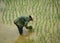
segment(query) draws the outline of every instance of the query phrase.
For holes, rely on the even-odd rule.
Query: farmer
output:
[[[25,25],[26,29],[29,29],[29,26],[27,26],[28,22],[33,21],[33,17],[32,19],[31,15],[27,16],[29,17],[21,16],[23,17],[18,17],[18,18],[14,20],[14,23],[17,27],[20,34],[21,36],[23,33],[23,28]],[[31,29],[31,26],[30,27]]]

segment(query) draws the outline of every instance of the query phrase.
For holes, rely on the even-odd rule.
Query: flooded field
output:
[[[0,0],[0,43],[60,43],[60,0]],[[15,19],[20,16],[29,16],[27,15],[32,15],[34,20],[34,21],[28,24],[28,25],[32,25],[33,26],[34,32],[28,32],[28,34],[26,35],[21,35],[23,36],[19,35],[19,33],[17,27],[15,26],[13,22],[14,20]]]

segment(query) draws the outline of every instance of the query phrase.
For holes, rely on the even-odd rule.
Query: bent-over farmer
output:
[[[23,28],[25,25],[26,29],[29,29],[28,25],[27,27],[28,22],[33,21],[33,19],[31,15],[30,15],[27,17],[23,16],[19,17],[18,18],[14,20],[14,24],[17,26],[18,30],[21,35],[23,34]]]

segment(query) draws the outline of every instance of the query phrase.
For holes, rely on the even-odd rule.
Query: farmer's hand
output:
[[[32,29],[32,26],[26,26],[26,29]]]
[[[30,31],[33,27],[31,26],[29,26]]]
[[[27,27],[26,25],[26,29],[29,29],[28,25]]]
[[[33,28],[34,27],[30,26],[29,27],[30,32],[33,32]]]
[[[34,30],[32,26],[26,26],[26,29],[28,29],[33,32],[34,32]]]

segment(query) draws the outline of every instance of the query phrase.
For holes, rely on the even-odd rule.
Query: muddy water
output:
[[[31,40],[32,39],[34,40],[35,37],[34,36],[36,36],[36,34],[32,32],[28,32],[29,30],[23,29],[27,31],[24,31],[24,34],[23,35],[19,35],[19,33],[17,27],[15,25],[6,25],[6,24],[2,24],[0,23],[0,43],[25,43],[29,39],[29,41],[33,41]],[[33,36],[33,35],[35,35]],[[28,33],[27,33],[28,32]]]
[[[12,27],[13,26],[8,25],[4,24],[6,25],[0,23],[0,43],[14,43],[14,42],[18,36],[19,34],[18,35],[18,30],[17,29]]]

